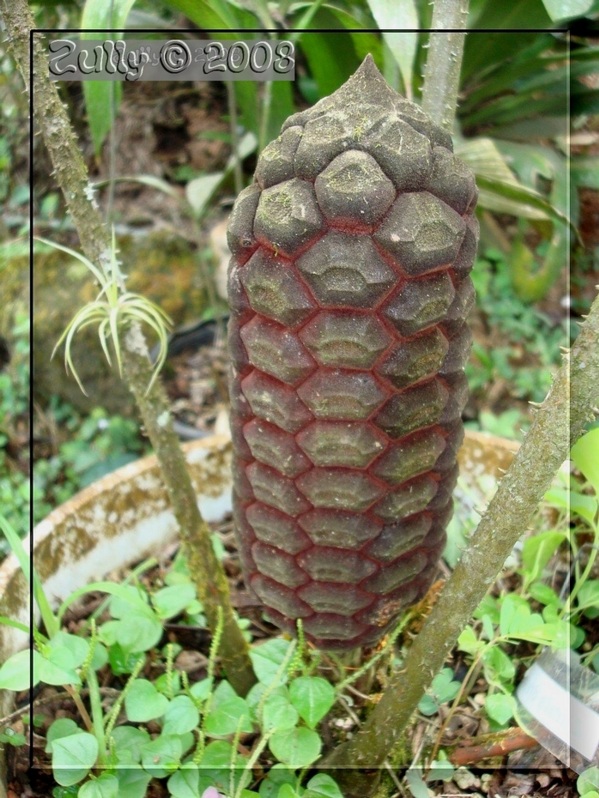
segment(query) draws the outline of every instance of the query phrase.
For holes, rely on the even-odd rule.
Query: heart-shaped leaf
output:
[[[334,689],[324,678],[306,676],[295,679],[290,685],[289,690],[290,700],[302,719],[312,728],[324,717],[334,703],[335,697]]]
[[[52,767],[55,780],[62,786],[69,786],[79,783],[87,774],[94,765],[98,755],[98,742],[94,735],[87,732],[78,733],[57,739],[52,744]]]
[[[165,714],[169,706],[169,702],[167,698],[156,690],[154,686],[150,681],[143,679],[136,679],[131,686],[125,698],[125,710],[128,719],[133,722],[146,722],[160,717]]]

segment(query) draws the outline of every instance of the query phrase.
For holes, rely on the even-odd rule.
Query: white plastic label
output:
[[[599,715],[552,678],[539,664],[535,663],[528,671],[517,692],[518,699],[524,708],[553,735],[568,745],[570,749],[579,753],[587,759],[592,761],[599,746]]]

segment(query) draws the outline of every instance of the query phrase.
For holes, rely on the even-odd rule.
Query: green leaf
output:
[[[155,616],[149,616],[144,612],[138,612],[132,609],[129,614],[120,619],[116,631],[117,641],[124,650],[130,653],[147,651],[158,644],[163,634],[163,627],[161,621]]]
[[[549,219],[561,224],[570,224],[568,217],[559,210],[537,192],[522,185],[511,182],[505,182],[480,175],[477,175],[477,182],[480,192],[479,204],[486,209],[530,219]]]
[[[0,624],[5,625],[23,632],[29,635],[30,633],[30,627],[25,624],[19,622],[7,617],[7,616],[0,615]]]
[[[237,698],[238,696],[235,690],[230,683],[225,679],[220,681],[213,694],[214,703],[213,706],[215,706],[230,699]]]
[[[121,585],[119,591],[112,591],[112,596],[109,602],[109,610],[112,617],[118,619],[125,617],[133,610],[137,612],[144,613],[151,617],[154,614],[149,603],[149,598],[145,590],[139,587],[128,585]]]
[[[599,457],[596,456],[599,449],[599,426],[588,432],[575,443],[571,451],[571,458],[576,466],[586,479],[590,482],[594,489],[595,493],[599,496]]]
[[[150,175],[132,175],[128,176],[121,176],[113,178],[112,181],[109,179],[94,182],[94,187],[100,188],[111,183],[118,183],[135,182],[159,190],[178,201],[182,200],[180,190],[179,190],[163,179]]]
[[[16,692],[28,689],[31,683],[34,686],[39,680],[35,668],[37,652],[33,652],[34,662],[34,679],[31,678],[30,662],[31,654],[30,649],[25,649],[14,654],[5,661],[0,668],[0,689],[15,691]]]
[[[179,695],[172,699],[164,716],[162,731],[165,734],[182,734],[192,730],[198,726],[199,722],[199,713],[193,701],[187,696],[183,695]]]
[[[322,98],[329,95],[341,86],[355,70],[359,64],[355,53],[352,40],[344,31],[334,31],[325,36],[304,32],[300,38],[301,46],[311,74],[318,88],[318,96]],[[329,9],[325,8],[320,8],[313,21],[317,26],[338,28],[339,24]]]
[[[235,33],[218,33],[218,39],[244,38],[238,32],[240,28],[246,27],[250,28],[256,26],[257,20],[254,15],[244,11],[231,3],[220,0],[165,0],[165,4],[172,9],[178,10],[203,30],[223,28],[234,29]]]
[[[203,768],[216,770],[227,769],[230,765],[234,751],[232,746],[228,741],[212,741],[205,749],[200,765]]]
[[[280,788],[277,794],[277,798],[300,798],[300,794],[292,785],[288,784],[283,784]]]
[[[23,542],[13,527],[1,513],[0,515],[0,529],[6,538],[13,553],[16,558],[23,573],[28,583],[33,583],[33,588],[34,596],[40,610],[41,615],[48,634],[51,636],[59,630],[59,623],[50,606],[40,581],[39,576],[34,568],[32,570],[30,558],[25,550]]]
[[[132,673],[139,660],[139,653],[125,651],[120,644],[116,642],[110,646],[108,653],[108,661],[114,674],[117,675]],[[114,629],[115,635],[119,627],[120,621],[113,621],[102,625],[101,630],[110,624],[114,624]]]
[[[524,542],[522,550],[522,562],[525,573],[525,577],[528,582],[533,581],[541,577],[546,566],[566,538],[565,533],[549,530],[529,537]]]
[[[224,170],[219,172],[198,177],[188,182],[185,191],[187,200],[197,218],[202,216],[216,191],[232,171],[237,161],[242,161],[255,149],[257,141],[254,133],[246,133],[238,144],[236,151],[228,160]]]
[[[1,743],[10,745],[14,747],[19,747],[27,743],[27,739],[24,734],[17,732],[10,727],[6,727],[3,731],[0,731],[0,741]]]
[[[239,726],[243,732],[251,732],[253,728],[250,718],[250,711],[245,700],[238,696],[234,696],[221,702],[214,708],[210,708],[204,722],[204,729],[206,733],[211,736],[227,736],[236,732]]]
[[[579,776],[577,780],[577,788],[581,798],[589,798],[593,791],[599,791],[599,767],[595,766],[591,766],[583,771]]]
[[[344,798],[339,787],[333,778],[323,773],[321,773],[311,778],[307,784],[306,789],[303,793],[302,798]]]
[[[471,626],[467,626],[458,637],[458,649],[472,655],[476,654],[480,649],[484,647],[485,643],[479,640],[474,630]]]
[[[423,715],[430,716],[436,713],[439,709],[440,705],[453,699],[459,691],[461,683],[453,679],[453,671],[449,668],[443,668],[434,678],[427,692],[421,699],[417,707]]]
[[[576,610],[583,611],[586,616],[590,618],[596,618],[599,614],[599,580],[596,579],[592,580],[590,579],[585,582],[581,586],[576,597]]]
[[[531,627],[531,610],[527,602],[524,598],[511,594],[507,594],[502,600],[500,612],[500,632],[502,636],[514,635]]]
[[[48,657],[51,661],[60,661],[62,667],[75,668],[81,666],[85,661],[89,654],[89,641],[76,635],[70,634],[64,631],[60,631],[51,638],[48,647],[50,653]],[[60,660],[56,659],[54,655],[60,653]]]
[[[100,670],[108,661],[108,652],[105,646],[99,642],[95,642],[91,660],[91,668],[96,671]]]
[[[539,644],[548,644],[552,643],[557,631],[554,625],[544,623],[542,616],[537,613],[532,613],[527,601],[523,597],[512,594],[508,594],[503,598],[500,616],[500,631],[502,636],[519,640],[525,640]]]
[[[193,762],[186,762],[176,772],[172,774],[168,780],[167,785],[169,793],[174,798],[198,798],[199,792],[199,775],[198,766]]]
[[[579,493],[576,491],[570,491],[570,510],[573,515],[578,515],[592,526],[594,524],[599,505],[597,497]]]
[[[418,31],[419,25],[418,10],[414,0],[368,0],[368,6],[379,28],[383,31],[383,38],[399,68],[408,98],[410,98],[412,87],[414,62],[418,46]]]
[[[260,682],[270,685],[275,678],[292,642],[278,638],[274,638],[254,647],[250,651],[250,656],[256,676]],[[287,676],[284,672],[280,677],[281,684],[287,680]]]
[[[34,680],[38,680],[50,685],[66,685],[64,684],[81,685],[81,680],[75,670],[70,667],[71,657],[69,652],[62,652],[59,650],[53,650],[50,655],[52,659],[42,656],[39,652],[35,651],[33,655],[34,661]]]
[[[155,686],[149,681],[145,679],[135,679],[127,692],[125,699],[125,711],[128,719],[133,722],[146,722],[160,717],[164,715],[169,705],[168,699],[156,690]]]
[[[532,188],[522,185],[508,166],[504,157],[493,140],[487,137],[478,138],[460,142],[455,148],[456,154],[464,160],[474,172],[480,191],[479,205],[489,210],[534,219],[550,219],[561,224],[570,224],[567,216],[550,203],[540,194]]]
[[[213,684],[213,679],[212,677],[206,678],[194,683],[191,687],[190,690],[191,695],[198,701],[203,701],[207,699],[211,692]]]
[[[182,613],[196,598],[196,593],[195,586],[190,583],[182,583],[177,585],[162,588],[152,595],[151,599],[153,606],[160,618],[165,619],[172,618]]]
[[[435,696],[427,694],[425,694],[420,700],[417,707],[420,712],[427,717],[434,715],[439,711],[440,705]]]
[[[102,773],[97,778],[82,785],[78,793],[78,798],[119,798],[119,782],[117,776],[109,773]]]
[[[317,733],[310,729],[303,727],[297,727],[289,730],[275,732],[269,740],[269,747],[274,756],[282,763],[293,769],[307,767],[319,757],[322,743]]]
[[[455,768],[449,760],[443,759],[438,760],[433,760],[431,763],[430,769],[428,773],[428,780],[431,781],[440,780],[447,781],[451,779],[455,772]]]
[[[119,82],[104,80],[89,80],[83,82],[83,88],[87,117],[95,153],[99,155],[102,144],[112,124],[113,108],[115,117],[119,106],[123,88]],[[107,4],[101,0],[87,0],[83,10],[81,21],[81,29],[89,28],[94,30],[107,29],[117,30],[123,28],[130,10],[136,0],[114,0]],[[82,33],[81,37],[87,39],[102,38],[103,34],[97,33]]]
[[[542,0],[546,10],[553,22],[583,16],[593,8],[593,0]]]
[[[68,607],[84,595],[91,592],[103,592],[120,599],[124,602],[124,606],[117,602],[115,605],[122,616],[131,611],[131,607],[135,607],[139,612],[146,612],[150,617],[153,613],[147,602],[141,597],[142,593],[138,589],[127,586],[105,581],[91,583],[72,592],[61,605],[58,611],[57,618],[61,621]],[[114,615],[111,601],[111,613]]]
[[[266,778],[260,782],[259,791],[260,798],[278,798],[280,787],[285,784],[288,784],[295,788],[298,782],[298,780],[294,773],[287,767],[279,763],[274,765],[268,772]]]
[[[194,213],[197,217],[201,217],[212,197],[225,178],[225,172],[218,172],[201,176],[189,181],[186,186],[185,191],[187,200]]]
[[[147,744],[150,740],[150,734],[144,729],[137,728],[132,726],[123,725],[114,728],[111,735],[114,741],[118,758],[124,752],[128,752],[130,761],[137,763],[141,761],[141,753],[143,746]]]
[[[290,700],[292,704],[309,727],[314,728],[330,709],[335,701],[335,690],[327,681],[320,677],[303,676],[293,680],[289,687]]]
[[[168,698],[179,693],[181,690],[181,679],[179,671],[175,671],[170,673],[165,672],[161,674],[154,679],[154,684],[157,690],[162,693]]]
[[[69,736],[80,732],[81,730],[75,721],[70,718],[58,718],[52,722],[46,733],[46,742],[45,753],[52,753],[52,745],[54,741],[63,737]]]
[[[573,185],[595,189],[599,189],[599,156],[580,156],[572,158],[570,172]]]
[[[406,781],[413,798],[430,798],[430,792],[419,770],[411,767],[406,773]]]
[[[272,694],[267,697],[263,707],[262,722],[261,727],[264,732],[274,729],[281,730],[292,728],[296,725],[299,719],[298,713],[295,707],[291,704],[288,696],[279,694]]]
[[[555,606],[559,605],[559,598],[555,591],[550,586],[540,582],[535,582],[529,586],[529,593],[532,598],[542,604]]]
[[[515,700],[513,696],[501,693],[487,695],[485,702],[485,709],[488,716],[501,725],[504,725],[513,717],[516,705]]]
[[[485,673],[485,677],[490,684],[500,684],[513,681],[515,674],[515,667],[513,662],[503,650],[497,645],[492,645],[483,653],[482,658]]]
[[[119,785],[119,798],[145,798],[148,785],[151,779],[151,775],[140,769],[127,767],[128,768],[119,768],[116,773]]]
[[[99,749],[97,740],[93,734],[81,732],[57,739],[52,743],[52,767],[55,780],[62,786],[68,786],[79,783],[95,765]]]
[[[156,778],[163,778],[169,775],[178,767],[183,751],[183,746],[181,737],[174,735],[161,735],[142,747],[142,763],[145,770]]]

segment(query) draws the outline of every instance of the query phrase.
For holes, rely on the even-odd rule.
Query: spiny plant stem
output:
[[[452,131],[457,105],[457,99],[468,12],[468,0],[435,0],[431,31],[429,39],[429,46],[422,97],[423,110],[439,125],[450,132]]]
[[[209,528],[200,513],[183,454],[172,426],[166,393],[157,379],[148,392],[152,376],[147,344],[139,326],[133,322],[123,348],[124,378],[138,405],[145,429],[153,445],[180,529],[192,576],[212,633],[216,628],[218,608],[222,607],[224,619],[224,633],[220,651],[222,664],[232,685],[240,694],[245,694],[255,681],[247,643],[236,621],[224,570],[213,552]],[[48,59],[41,37],[36,35],[33,42],[34,77],[31,91],[35,101],[35,119],[50,155],[56,180],[63,193],[78,234],[84,255],[93,263],[109,263],[111,248],[111,237],[94,199],[88,173],[71,125],[55,86],[49,79]],[[14,57],[27,86],[30,72],[29,33],[35,23],[25,0],[3,0],[4,17]]]
[[[337,768],[379,768],[408,723],[417,704],[434,677],[443,666],[445,659],[518,540],[526,529],[538,505],[573,444],[596,415],[596,386],[599,381],[599,298],[596,298],[570,354],[565,356],[547,397],[536,414],[530,429],[510,468],[502,480],[477,529],[419,634],[408,651],[402,669],[393,676],[387,689],[365,724],[349,742],[340,746],[320,763],[321,768],[333,771],[342,788],[347,773],[347,797],[355,794],[351,789],[352,773]]]

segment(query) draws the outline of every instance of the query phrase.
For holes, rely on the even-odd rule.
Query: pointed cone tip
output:
[[[364,59],[360,66],[356,71],[356,75],[359,73],[365,75],[378,75],[382,76],[372,56],[369,52]]]
[[[342,92],[348,89],[353,92],[357,92],[363,98],[367,96],[372,100],[376,98],[377,102],[389,102],[402,97],[388,83],[376,64],[371,54],[369,52],[356,70],[340,88]]]

